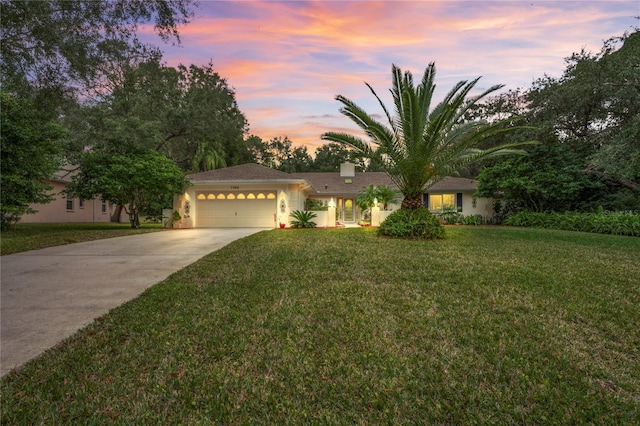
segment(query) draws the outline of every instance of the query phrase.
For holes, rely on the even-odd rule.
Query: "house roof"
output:
[[[68,165],[64,165],[57,171],[47,180],[54,182],[69,183],[72,181],[72,177],[79,173],[79,166],[75,165],[71,165],[67,164]]]
[[[312,172],[310,173],[296,173],[295,175],[309,182],[312,189],[317,195],[328,194],[357,194],[370,185],[378,186],[383,185],[393,188],[397,187],[391,180],[387,174],[383,172],[373,172],[357,173],[352,177],[343,177],[337,172]]]
[[[192,174],[186,176],[194,183],[211,183],[224,181],[245,182],[263,182],[272,181],[301,183],[306,182],[310,185],[312,191],[318,195],[343,194],[357,194],[370,185],[379,186],[384,185],[397,190],[397,187],[385,172],[360,172],[351,177],[340,176],[340,172],[287,173],[253,163],[249,163],[240,165]],[[477,180],[462,178],[446,177],[429,188],[429,191],[474,191],[477,187]]]
[[[477,188],[478,182],[472,179],[451,177],[446,177],[441,180],[430,187],[428,191],[475,191]]]
[[[197,173],[186,175],[194,183],[214,182],[221,181],[280,181],[301,182],[303,179],[291,174],[273,169],[254,163],[249,163],[240,165],[223,168]]]

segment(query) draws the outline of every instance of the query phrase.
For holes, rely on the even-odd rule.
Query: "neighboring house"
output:
[[[52,223],[109,222],[115,207],[106,202],[99,199],[83,200],[76,198],[69,198],[61,193],[66,187],[71,180],[71,173],[67,170],[61,170],[54,175],[52,179],[44,181],[54,188],[49,193],[55,196],[54,200],[46,204],[32,204],[31,207],[38,212],[31,214],[24,214],[19,222],[26,223]],[[121,221],[128,222],[128,216],[123,211]]]
[[[396,187],[385,172],[356,173],[353,164],[342,164],[340,172],[320,173],[286,173],[256,164],[247,164],[187,175],[193,185],[187,188],[186,192],[174,198],[174,208],[182,218],[177,225],[184,228],[227,227],[277,227],[280,223],[289,224],[291,212],[304,209],[306,199],[319,199],[326,205],[336,206],[336,220],[343,224],[357,224],[363,214],[355,204],[356,195],[370,185]],[[435,214],[451,208],[466,216],[479,214],[486,218],[493,216],[492,200],[473,197],[478,182],[469,179],[455,178],[446,178],[431,187],[425,195],[425,203]],[[316,212],[319,218],[313,220],[320,226],[335,226],[335,220],[327,217],[326,212]],[[400,205],[392,205],[391,210],[397,209]]]

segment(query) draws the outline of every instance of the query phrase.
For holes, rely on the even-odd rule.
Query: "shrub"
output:
[[[541,213],[526,211],[522,211],[507,218],[504,223],[508,225],[515,226],[535,227],[608,234],[634,236],[640,236],[640,214],[632,211],[628,212],[614,212],[600,211],[596,213],[579,213],[575,212],[557,213]]]
[[[417,209],[401,209],[394,212],[385,219],[378,229],[378,235],[398,238],[417,239],[429,239],[444,238],[444,228],[437,217],[431,213],[425,208]]]
[[[465,225],[479,225],[483,224],[484,220],[482,215],[478,214],[474,215],[471,215],[464,217],[462,223]]]
[[[462,224],[463,222],[464,216],[456,211],[452,210],[448,211],[445,211],[438,216],[443,220],[445,224],[451,225],[458,224]]]
[[[318,225],[311,220],[317,216],[317,214],[311,211],[305,211],[295,210],[290,215],[295,219],[291,221],[291,228],[314,228]]]

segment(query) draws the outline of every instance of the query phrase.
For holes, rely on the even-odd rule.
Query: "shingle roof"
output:
[[[435,184],[429,188],[429,191],[476,191],[478,182],[476,180],[464,178],[446,177],[440,181]]]
[[[241,181],[281,181],[298,182],[307,181],[316,194],[357,194],[370,185],[378,186],[383,185],[396,189],[397,187],[385,172],[373,172],[357,173],[352,177],[342,177],[336,172],[287,173],[252,163],[240,165],[187,175],[192,182]],[[477,181],[471,179],[447,177],[430,187],[429,191],[454,191],[475,190],[477,186]]]
[[[273,180],[300,181],[301,179],[294,175],[253,163],[239,165],[186,175],[193,182],[218,181],[256,181]]]
[[[384,185],[393,189],[397,189],[397,187],[385,172],[374,172],[356,173],[354,177],[342,177],[336,172],[329,173],[297,173],[296,176],[303,178],[309,182],[313,190],[318,194],[332,194],[336,193],[347,194],[351,193],[357,194],[370,185],[379,186]],[[430,187],[428,191],[475,191],[477,187],[477,181],[471,179],[450,177],[446,177]],[[347,183],[348,178],[352,183]]]
[[[357,194],[370,185],[378,186],[383,185],[396,189],[396,187],[386,173],[382,172],[373,172],[357,173],[352,177],[341,177],[338,172],[313,172],[311,173],[295,173],[296,176],[308,181],[315,193],[320,194]]]

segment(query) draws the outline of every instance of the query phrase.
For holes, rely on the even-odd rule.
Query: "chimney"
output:
[[[351,163],[341,163],[340,168],[340,176],[343,177],[354,177],[355,175],[355,164]]]

